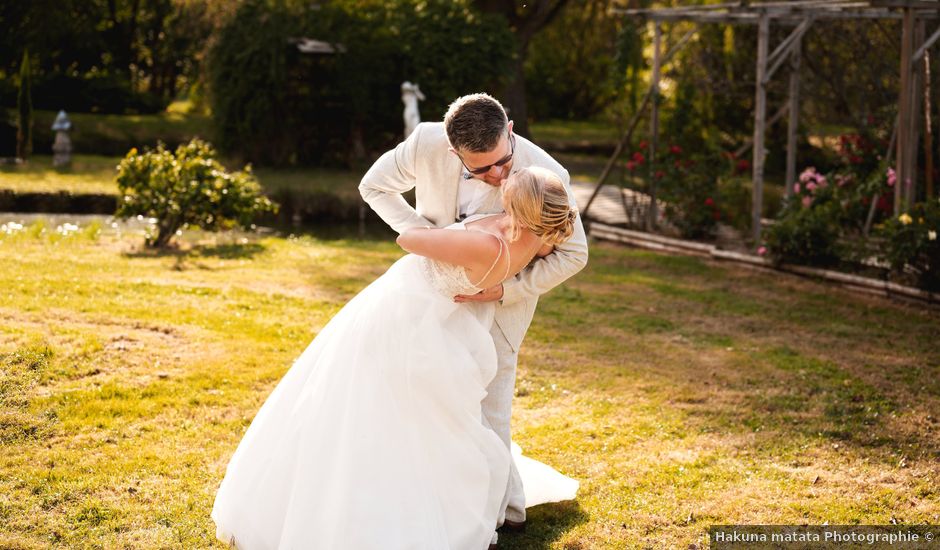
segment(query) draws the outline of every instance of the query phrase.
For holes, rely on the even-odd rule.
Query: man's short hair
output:
[[[451,104],[444,118],[444,123],[447,136],[451,146],[457,151],[477,153],[482,153],[494,150],[508,125],[508,118],[502,105],[493,97],[485,93],[477,93],[460,97]]]

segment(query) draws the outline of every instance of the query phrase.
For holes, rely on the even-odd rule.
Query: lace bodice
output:
[[[425,257],[420,257],[423,272],[431,286],[446,296],[454,296],[460,294],[474,294],[484,290],[474,285],[469,279],[465,267],[435,260]],[[465,224],[467,220],[445,227],[449,230],[467,230]]]

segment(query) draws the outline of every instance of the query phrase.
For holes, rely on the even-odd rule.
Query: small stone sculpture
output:
[[[420,116],[418,106],[418,101],[422,101],[426,99],[422,93],[417,83],[413,84],[407,81],[401,84],[402,100],[405,106],[403,114],[405,131],[403,136],[406,138],[411,134],[420,122]]]
[[[70,165],[71,161],[72,146],[71,141],[68,135],[72,124],[64,110],[60,110],[55,119],[51,129],[56,132],[54,143],[52,147],[54,153],[53,162],[53,167],[64,167]]]

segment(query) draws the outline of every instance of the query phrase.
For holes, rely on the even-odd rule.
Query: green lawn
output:
[[[582,481],[578,501],[532,509],[527,534],[502,536],[504,548],[686,548],[716,523],[940,523],[940,349],[936,344],[940,313],[777,274],[763,274],[693,258],[669,256],[595,243],[588,269],[543,299],[521,355],[514,415],[515,438],[529,454]],[[188,234],[182,250],[159,254],[139,250],[140,235],[100,233],[96,225],[65,232],[36,224],[13,235],[0,236],[0,548],[92,547],[216,548],[209,511],[227,460],[262,401],[315,334],[339,308],[401,254],[390,239],[366,241]]]
[[[606,143],[615,144],[620,138],[620,132],[615,124],[605,121],[546,120],[530,123],[530,132],[535,143],[543,142],[569,142]]]
[[[70,168],[62,169],[52,167],[52,156],[35,155],[24,165],[0,165],[0,189],[8,189],[18,192],[39,192],[46,193],[67,192],[75,194],[90,193],[117,194],[118,190],[115,180],[116,168],[123,157],[110,156],[76,155]],[[363,174],[346,170],[323,168],[308,168],[286,169],[261,168],[254,171],[266,193],[272,194],[282,190],[300,193],[315,191],[325,191],[344,199],[358,199],[358,184]],[[229,169],[242,169],[228,162]]]

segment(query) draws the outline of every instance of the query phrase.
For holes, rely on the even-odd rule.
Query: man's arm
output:
[[[423,227],[433,224],[421,216],[403,199],[402,194],[414,188],[416,183],[415,166],[417,153],[419,149],[422,125],[419,125],[404,142],[400,143],[396,148],[385,153],[376,161],[364,176],[359,186],[360,193],[364,201],[393,229],[399,233],[403,233],[410,228]]]
[[[529,298],[533,298],[545,293],[580,271],[586,265],[588,258],[587,238],[580,217],[576,217],[572,235],[566,242],[556,245],[554,251],[543,258],[537,259],[517,275],[503,283],[503,295],[501,301],[505,306]],[[562,180],[568,190],[569,199],[573,207],[577,205],[569,184],[569,176],[565,171]]]

